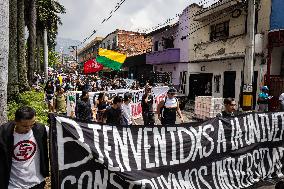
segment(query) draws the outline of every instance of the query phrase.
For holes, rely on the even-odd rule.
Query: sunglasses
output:
[[[171,95],[176,95],[176,93],[168,93]]]

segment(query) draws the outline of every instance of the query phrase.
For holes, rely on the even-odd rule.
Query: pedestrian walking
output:
[[[63,87],[59,86],[58,88],[57,86],[57,90],[55,95],[54,104],[55,109],[57,114],[66,115],[67,110],[66,112],[67,107],[66,102],[67,104],[66,99],[66,95]]]
[[[131,105],[132,97],[133,96],[129,93],[125,93],[124,96],[122,107],[122,125],[137,125],[137,124],[133,116]]]
[[[234,98],[225,98],[224,101],[224,109],[221,113],[217,114],[216,118],[217,117],[224,117],[226,118],[233,117],[237,115],[236,108],[236,103]]]
[[[18,109],[15,114],[15,120],[0,126],[0,152],[2,152],[0,156],[0,189],[44,189],[45,183],[45,179],[49,174],[49,167],[47,137],[47,132],[45,126],[36,122],[36,113],[34,109],[30,107],[25,106]]]
[[[53,112],[54,110],[53,100],[54,96],[55,89],[52,81],[48,81],[44,89],[45,94],[45,98],[46,102],[48,105],[49,112]]]
[[[76,104],[75,111],[76,118],[83,121],[92,121],[93,119],[93,115],[89,98],[89,94],[88,91],[84,91],[86,90],[82,91],[82,94],[78,100]]]
[[[153,98],[152,92],[152,88],[153,87],[149,86],[145,88],[145,93],[142,97],[142,103],[141,101],[142,110],[142,114],[144,125],[155,125],[155,120],[153,106],[154,99]]]
[[[170,88],[167,93],[167,97],[159,103],[158,107],[157,108],[158,119],[160,120],[162,125],[174,125],[176,121],[176,114],[178,114],[180,118],[182,123],[184,122],[183,117],[183,116],[179,107],[179,103],[177,98],[174,96],[177,94],[177,90],[174,88]]]
[[[108,108],[105,112],[104,119],[104,123],[116,125],[120,125],[122,121],[122,112],[121,110],[122,100],[119,96],[115,96],[113,100],[113,102],[110,108]]]
[[[269,101],[272,97],[268,95],[268,92],[269,90],[267,86],[263,86],[261,89],[262,91],[258,96],[258,102],[257,100],[259,107],[259,111],[262,112],[268,112]]]

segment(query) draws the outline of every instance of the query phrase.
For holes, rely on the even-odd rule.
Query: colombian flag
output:
[[[111,68],[111,69],[115,70],[119,70],[124,62],[126,58],[126,55],[110,50],[100,48],[97,56],[96,61],[101,64],[105,67]]]

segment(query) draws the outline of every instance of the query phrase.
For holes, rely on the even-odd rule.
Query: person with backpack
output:
[[[162,125],[174,125],[176,122],[176,114],[178,114],[181,120],[181,123],[185,122],[184,121],[183,116],[179,107],[179,103],[177,98],[174,96],[177,94],[177,90],[174,88],[170,88],[167,93],[167,97],[159,103],[158,107],[157,108],[158,119],[160,120]]]

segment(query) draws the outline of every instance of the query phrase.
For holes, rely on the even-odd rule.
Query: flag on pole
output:
[[[95,59],[91,59],[84,63],[84,73],[87,74],[98,72],[102,70],[103,69],[103,65],[102,65],[97,62],[96,61]]]
[[[115,70],[119,70],[124,62],[126,58],[126,55],[110,50],[100,48],[99,51],[98,55],[96,59],[97,62],[101,64],[105,67],[111,68],[111,69]]]

